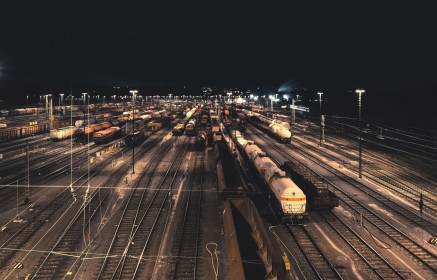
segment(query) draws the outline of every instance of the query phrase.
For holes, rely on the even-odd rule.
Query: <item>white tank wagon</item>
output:
[[[281,142],[286,143],[290,143],[292,135],[290,131],[291,127],[289,123],[281,120],[269,118],[259,113],[255,112],[247,111],[247,115],[254,117],[260,121],[264,125],[258,124],[255,121],[254,123],[257,127],[267,133]]]
[[[196,118],[191,118],[193,119],[190,119],[185,127],[185,131],[186,135],[191,136],[195,134],[195,131],[197,120]]]
[[[192,118],[190,117],[196,112],[197,108],[195,107],[193,108],[187,113],[186,114],[185,120],[186,119]]]
[[[272,159],[268,157],[264,151],[252,141],[245,139],[238,130],[235,133],[235,138],[240,151],[244,156],[247,161],[251,164],[258,174],[260,179],[268,188],[274,196],[273,201],[285,219],[299,220],[303,218],[306,213],[306,197],[304,193],[278,166]]]
[[[275,196],[284,214],[293,216],[293,218],[302,219],[306,211],[306,197],[302,190],[288,177],[286,175],[285,171],[283,171],[268,157],[261,153],[254,161],[254,165],[255,167],[263,178],[263,179]]]
[[[291,129],[290,123],[288,123],[288,122],[277,119],[274,119],[272,123],[274,123],[282,126],[284,129],[289,130]]]
[[[144,122],[147,122],[151,120],[152,119],[152,115],[150,114],[144,114],[146,115],[141,115],[140,118],[143,119]]]
[[[274,137],[280,141],[284,143],[290,143],[291,141],[291,134],[290,130],[284,128],[283,126],[276,123],[273,123],[269,125],[269,130]]]
[[[74,126],[67,126],[69,127],[58,128],[60,129],[55,129],[50,131],[50,138],[55,141],[59,141],[71,137],[74,133],[76,129],[76,127]]]

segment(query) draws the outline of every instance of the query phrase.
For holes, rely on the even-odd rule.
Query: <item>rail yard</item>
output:
[[[106,102],[73,104],[63,106],[27,107],[0,111],[0,279],[437,279],[437,149],[432,136],[423,131],[368,124],[363,134],[355,121],[333,117],[320,120],[304,113],[281,109],[270,110],[254,102],[237,102],[233,99],[169,98],[164,102],[151,98],[146,102],[135,102],[135,90],[131,101],[119,103]]]

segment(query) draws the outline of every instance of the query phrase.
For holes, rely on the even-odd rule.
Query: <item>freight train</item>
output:
[[[93,133],[93,140],[95,144],[98,144],[107,143],[121,136],[121,129],[118,127],[112,127],[96,132]]]
[[[199,131],[196,137],[195,141],[195,145],[196,149],[200,150],[200,151],[205,149],[205,148],[208,144],[207,137],[207,133],[205,131],[201,130],[202,131]]]
[[[173,136],[179,136],[183,134],[185,129],[185,125],[184,122],[181,122],[177,124],[173,127],[172,132]]]
[[[290,129],[291,127],[289,123],[287,122],[276,119],[272,119],[265,116],[259,113],[250,111],[243,109],[243,112],[247,115],[254,125],[271,136],[283,143],[291,143],[291,133]]]
[[[290,176],[295,182],[297,182],[306,195],[308,199],[308,210],[330,210],[335,207],[339,206],[339,199],[328,187],[328,183],[322,178],[314,172],[305,167],[301,165],[296,164],[290,161],[286,161],[282,167]]]
[[[93,141],[93,136],[95,132],[98,132],[111,127],[114,125],[110,122],[102,122],[104,123],[95,124],[91,124],[89,125],[75,130],[73,136],[74,137],[76,142],[84,142]],[[63,140],[61,139],[55,139],[58,140]]]
[[[285,171],[281,170],[266,154],[263,150],[252,141],[248,141],[243,137],[239,131],[235,131],[234,138],[239,151],[258,176],[258,180],[264,185],[268,187],[270,193],[272,193],[274,198],[272,202],[278,213],[282,214],[283,220],[302,220],[306,214],[306,196],[302,190],[287,176]]]
[[[4,128],[0,130],[0,141],[8,140],[12,140],[26,137],[38,134],[44,133],[48,131],[48,125],[46,124],[42,124],[32,123],[34,124],[24,126],[7,128]]]
[[[191,136],[195,135],[196,131],[197,118],[195,117],[194,117],[196,115],[192,115],[194,116],[188,121],[188,122],[185,127],[185,132],[187,136]]]
[[[50,131],[50,138],[54,141],[59,141],[65,139],[66,139],[72,136],[76,130],[76,127],[74,126],[66,126],[68,127],[63,127],[58,129],[54,129]]]

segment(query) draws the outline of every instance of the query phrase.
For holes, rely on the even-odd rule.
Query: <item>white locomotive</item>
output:
[[[239,131],[235,131],[235,138],[239,150],[245,157],[247,161],[251,163],[258,173],[259,177],[274,195],[278,206],[280,206],[282,212],[286,217],[294,220],[298,220],[302,219],[306,212],[306,197],[302,190],[288,177],[287,177],[285,172],[280,169],[266,154],[263,150],[252,141],[248,141],[243,137]]]

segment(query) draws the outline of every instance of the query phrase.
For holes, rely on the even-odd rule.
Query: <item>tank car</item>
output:
[[[196,118],[192,118],[192,120],[191,118],[185,127],[185,132],[187,136],[193,136],[195,133],[197,120]]]
[[[290,219],[293,220],[302,220],[306,213],[306,197],[304,193],[290,178],[286,176],[286,173],[279,168],[266,154],[262,149],[251,141],[246,140],[240,133],[235,133],[235,137],[239,151],[242,153],[247,162],[251,165],[258,175],[258,180],[269,189],[269,192],[273,194],[272,204],[282,215],[284,220]]]

